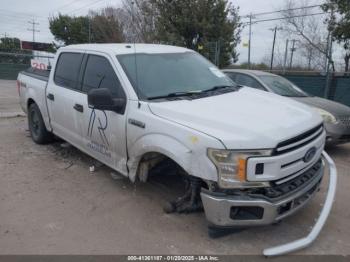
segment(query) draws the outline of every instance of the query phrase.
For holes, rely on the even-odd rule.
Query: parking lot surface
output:
[[[166,200],[172,200],[177,191],[169,181],[166,175],[158,180],[146,184],[140,183],[134,185],[126,178],[120,177],[107,167],[97,167],[95,172],[90,172],[88,168],[96,162],[78,150],[59,141],[49,145],[40,146],[33,143],[27,129],[26,117],[6,117],[0,117],[0,254],[260,254],[264,248],[291,241],[304,236],[308,233],[321,208],[327,187],[327,179],[324,180],[320,191],[312,201],[300,212],[276,225],[251,228],[215,239],[208,238],[204,213],[186,215],[166,214],[161,210]],[[301,254],[350,254],[350,210],[349,206],[350,196],[350,144],[327,149],[335,161],[338,169],[338,186],[336,200],[329,218],[321,234],[311,247],[297,252]],[[0,113],[20,111],[16,96],[15,81],[0,81]]]

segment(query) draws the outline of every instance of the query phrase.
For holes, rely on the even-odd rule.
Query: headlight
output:
[[[208,156],[217,168],[219,178],[218,182],[220,187],[225,188],[236,188],[260,186],[266,186],[266,183],[254,182],[246,182],[246,163],[248,158],[252,156],[267,156],[272,154],[272,150],[246,151],[225,150],[219,149],[208,149]]]
[[[329,112],[320,108],[315,107],[316,111],[320,114],[324,121],[324,122],[328,123],[332,123],[333,124],[337,123],[337,120],[335,116]]]

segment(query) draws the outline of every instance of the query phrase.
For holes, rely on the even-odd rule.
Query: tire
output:
[[[29,106],[28,111],[28,120],[29,130],[32,138],[35,143],[40,144],[45,144],[51,142],[53,138],[53,136],[46,128],[39,107],[34,103]]]

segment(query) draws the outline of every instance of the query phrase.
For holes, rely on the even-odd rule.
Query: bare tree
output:
[[[121,18],[123,21],[124,27],[124,31],[127,41],[134,42],[142,42],[149,43],[154,42],[155,16],[156,15],[155,10],[151,1],[147,0],[123,0],[123,8],[124,12]]]
[[[111,43],[122,42],[126,41],[123,33],[124,29],[124,25],[120,20],[120,13],[124,11],[119,8],[107,7],[97,11],[89,11],[89,15],[91,35],[92,41],[97,42]]]
[[[334,71],[334,65],[327,51],[327,30],[319,16],[311,15],[318,12],[314,10],[322,11],[319,9],[311,8],[294,9],[301,6],[296,4],[295,1],[288,0],[282,9],[287,11],[282,12],[282,14],[285,18],[283,21],[285,31],[289,34],[291,34],[299,40],[298,45],[302,55],[306,60],[306,66],[309,70],[314,69],[325,69],[325,59],[329,58],[333,66]],[[302,7],[310,6],[310,2],[306,0],[302,3]]]

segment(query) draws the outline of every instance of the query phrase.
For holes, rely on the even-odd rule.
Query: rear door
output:
[[[59,55],[56,65],[53,78],[48,87],[46,93],[52,128],[54,133],[64,139],[76,146],[80,148],[82,139],[81,128],[81,120],[83,108],[79,108],[79,103],[85,96],[81,91],[81,83],[80,79],[81,75],[82,65],[84,57],[84,53],[64,52]]]

